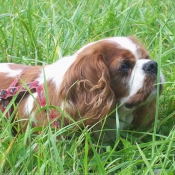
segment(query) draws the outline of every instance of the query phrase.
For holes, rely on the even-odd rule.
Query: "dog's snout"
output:
[[[143,70],[147,73],[152,73],[157,74],[157,66],[158,68],[157,62],[153,61],[150,61],[146,63],[143,65]]]

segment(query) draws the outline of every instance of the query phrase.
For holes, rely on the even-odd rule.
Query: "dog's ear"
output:
[[[75,120],[80,120],[82,117],[86,125],[91,125],[103,118],[109,113],[111,109],[114,104],[115,99],[114,94],[110,87],[110,77],[108,69],[104,62],[104,58],[103,54],[99,51],[96,52],[87,52],[79,53],[75,61],[68,70],[65,75],[62,82],[59,94],[61,101],[65,101],[65,105],[64,107],[66,112]]]

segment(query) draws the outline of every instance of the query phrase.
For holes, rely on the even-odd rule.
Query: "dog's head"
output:
[[[74,62],[65,74],[60,90],[60,95],[62,98],[66,98],[66,103],[64,107],[68,113],[76,119],[78,115],[84,118],[87,124],[92,124],[101,118],[103,118],[113,110],[117,104],[122,104],[123,109],[120,115],[126,111],[132,112],[141,106],[151,102],[155,99],[156,93],[157,76],[158,66],[156,62],[152,61],[147,50],[135,39],[131,37],[112,37],[88,44],[82,48],[74,55],[76,58]],[[163,77],[161,73],[160,81],[163,81]],[[162,88],[162,84],[160,88]]]

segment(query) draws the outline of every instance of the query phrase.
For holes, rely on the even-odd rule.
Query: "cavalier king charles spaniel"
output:
[[[107,115],[106,121],[107,125],[112,128],[116,127],[115,117],[110,119],[110,115],[118,107],[119,124],[120,130],[130,126],[140,127],[154,121],[157,86],[160,83],[160,93],[162,89],[163,76],[160,71],[160,80],[157,84],[158,64],[150,58],[148,51],[133,37],[111,37],[87,44],[71,56],[65,57],[50,65],[40,66],[30,66],[8,63],[0,63],[0,96],[1,102],[0,106],[4,116],[7,120],[12,117],[18,119],[24,126],[30,120],[33,126],[45,126],[50,123],[53,128],[60,128],[62,122],[64,126],[76,121],[81,125],[86,126],[91,126],[103,120]]]

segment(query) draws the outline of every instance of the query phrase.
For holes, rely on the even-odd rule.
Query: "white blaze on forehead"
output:
[[[7,73],[7,76],[12,77],[16,77],[18,74],[19,76],[22,71],[21,69],[14,70],[9,67],[9,65],[12,63],[1,63],[0,66],[0,73]]]
[[[123,48],[128,50],[132,52],[130,53],[134,53],[133,54],[136,58],[137,59],[138,59],[138,55],[137,50],[139,46],[130,39],[127,37],[112,37],[114,38],[110,38],[110,40],[114,41],[118,44]]]

